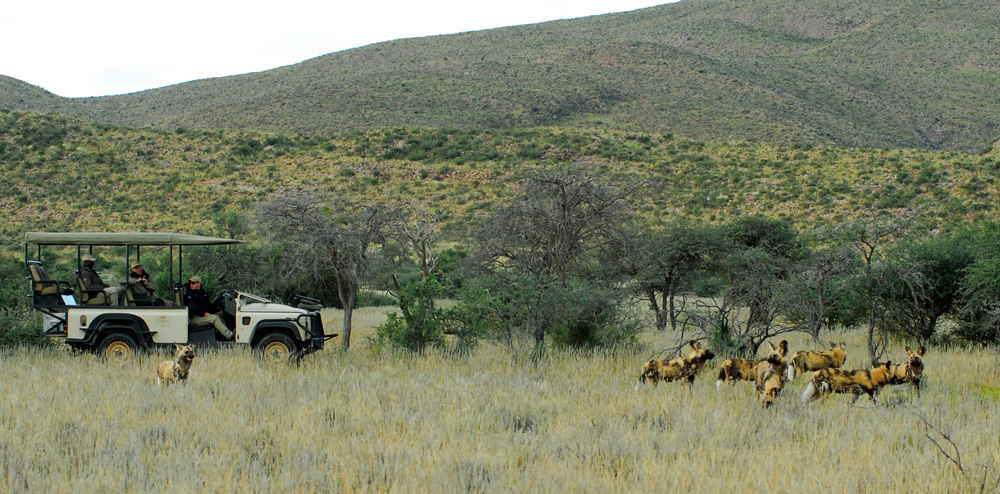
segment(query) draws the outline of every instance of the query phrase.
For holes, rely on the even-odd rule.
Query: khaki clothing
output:
[[[211,314],[208,316],[194,316],[190,317],[190,321],[196,326],[204,326],[213,325],[217,331],[227,339],[232,339],[234,333],[227,327],[218,314]]]
[[[113,305],[121,305],[123,287],[119,286],[111,286],[103,282],[103,281],[93,266],[82,265],[79,274],[87,291],[103,291],[106,295],[109,302]]]

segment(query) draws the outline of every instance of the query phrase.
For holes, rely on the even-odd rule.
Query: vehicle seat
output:
[[[63,305],[61,295],[73,295],[74,291],[69,282],[67,281],[52,279],[48,274],[40,261],[27,261],[27,267],[31,276],[32,282],[33,303],[36,305]]]
[[[108,299],[107,295],[103,290],[95,291],[88,291],[82,279],[79,275],[79,271],[77,271],[76,276],[79,292],[80,301],[84,305],[108,305]]]
[[[126,286],[122,291],[125,297],[126,305],[131,306],[153,306],[157,305],[155,299],[145,298],[137,298],[130,288]]]

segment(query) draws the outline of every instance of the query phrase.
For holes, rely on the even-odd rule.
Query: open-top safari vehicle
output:
[[[92,351],[111,358],[126,358],[140,350],[197,342],[199,347],[211,346],[250,345],[268,360],[289,361],[321,349],[325,341],[336,336],[324,334],[319,300],[297,295],[289,305],[274,303],[264,298],[238,291],[223,291],[214,301],[222,311],[226,326],[234,333],[231,340],[221,337],[213,326],[195,326],[189,321],[188,310],[184,305],[183,248],[193,246],[240,244],[239,240],[173,233],[74,233],[30,232],[25,234],[25,263],[29,272],[33,307],[43,313],[44,333],[48,336],[61,338],[72,347]],[[126,283],[122,285],[122,305],[109,305],[109,297],[102,291],[88,291],[80,275],[83,256],[94,253],[94,247],[121,255],[126,268],[131,260],[138,261],[143,248],[156,247],[169,250],[169,279],[174,281],[168,294],[157,303],[132,297]],[[76,251],[77,270],[73,281],[52,278],[45,269],[42,256],[49,249]],[[177,255],[177,278],[174,274],[175,250]]]

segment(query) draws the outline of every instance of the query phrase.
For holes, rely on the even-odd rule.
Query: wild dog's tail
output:
[[[812,400],[817,398],[818,393],[818,389],[815,380],[810,380],[805,389],[802,396],[802,403],[805,404]]]
[[[725,362],[720,369],[716,384],[717,390],[721,390],[727,379],[726,364],[725,366]]]
[[[797,374],[796,368],[797,366],[794,360],[793,362],[786,366],[786,375],[787,379],[786,380],[790,382],[794,380]]]
[[[640,383],[644,384],[646,383],[648,379],[646,374],[649,368],[649,362],[647,362],[643,367],[639,376],[638,379]]]

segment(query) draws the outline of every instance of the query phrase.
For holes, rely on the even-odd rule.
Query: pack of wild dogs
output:
[[[783,340],[776,346],[769,342],[770,352],[764,359],[726,359],[720,367],[716,384],[717,389],[742,381],[753,382],[757,398],[766,409],[773,404],[787,383],[808,372],[812,373],[801,398],[804,403],[835,393],[853,394],[851,405],[864,393],[876,405],[879,391],[886,385],[910,384],[919,394],[921,377],[924,368],[922,360],[925,350],[921,345],[916,351],[906,347],[908,358],[905,363],[895,364],[889,361],[875,365],[871,369],[841,370],[847,356],[845,343],[830,342],[831,349],[825,351],[813,350],[796,352],[787,360],[788,342]],[[692,350],[690,354],[669,360],[650,360],[643,365],[639,379],[640,383],[651,382],[655,387],[659,382],[686,381],[690,388],[699,370],[715,357],[713,352],[693,339],[689,344]]]

